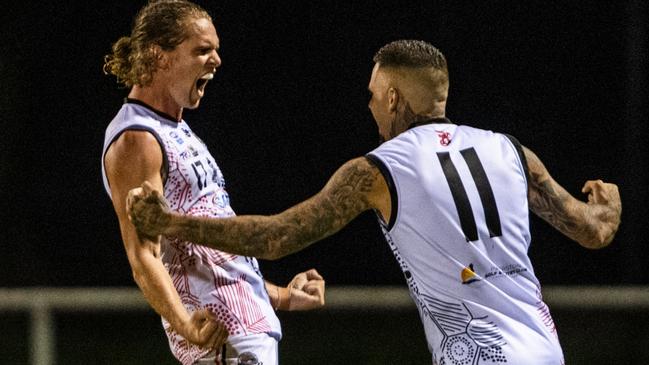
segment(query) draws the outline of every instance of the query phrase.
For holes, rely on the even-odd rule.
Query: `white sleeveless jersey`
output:
[[[209,308],[226,324],[231,336],[244,336],[249,334],[266,333],[279,340],[281,336],[280,323],[270,303],[256,259],[233,255],[177,239],[162,237],[162,259],[186,308],[191,311],[201,308]],[[103,157],[110,146],[125,130],[139,130],[148,131],[156,137],[161,146],[166,172],[164,179],[164,195],[171,209],[184,214],[211,217],[227,217],[235,215],[230,206],[222,173],[205,145],[192,131],[184,121],[178,122],[169,119],[135,100],[130,100],[123,106],[106,130],[102,158],[103,179],[106,190],[110,196],[110,188],[103,165]],[[207,353],[196,346],[190,345],[170,328],[169,324],[162,318],[172,352],[184,364],[192,364]]]
[[[562,365],[564,360],[554,324],[546,304],[542,301],[540,287],[527,254],[530,241],[527,189],[527,166],[519,143],[511,137],[489,131],[446,123],[438,123],[415,127],[386,142],[366,156],[381,169],[391,191],[392,211],[390,223],[381,222],[384,234],[405,275],[411,295],[419,310],[434,364],[459,365],[508,364],[515,365]]]

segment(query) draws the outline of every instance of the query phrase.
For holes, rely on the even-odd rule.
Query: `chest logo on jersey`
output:
[[[444,131],[436,131],[437,134],[439,138],[439,143],[443,146],[448,146],[451,142],[451,136],[450,132]]]

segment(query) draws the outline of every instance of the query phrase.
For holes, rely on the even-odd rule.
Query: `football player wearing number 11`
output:
[[[160,193],[147,184],[129,193],[130,219],[142,234],[175,236],[228,252],[273,260],[295,252],[336,232],[362,212],[373,209],[403,271],[413,299],[419,310],[434,364],[494,364],[559,365],[564,363],[562,351],[551,315],[541,296],[541,288],[527,253],[530,243],[529,210],[587,249],[606,247],[612,240],[620,224],[621,204],[617,186],[600,180],[587,181],[581,191],[588,195],[587,203],[574,198],[552,178],[538,157],[511,136],[453,123],[444,116],[449,84],[446,60],[439,50],[424,41],[401,40],[387,44],[377,52],[369,86],[371,97],[369,107],[386,142],[365,156],[351,160],[338,169],[323,189],[313,197],[274,216],[241,216],[223,219],[213,219],[183,216],[168,210]]]

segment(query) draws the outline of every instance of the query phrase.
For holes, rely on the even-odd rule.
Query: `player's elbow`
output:
[[[143,288],[144,285],[145,287],[146,277],[147,277],[145,273],[142,269],[141,267],[133,266],[132,264],[132,269],[131,271],[132,277],[134,281],[138,287]]]
[[[147,256],[148,252],[145,250],[129,250],[128,260],[131,268],[131,274],[133,279],[138,286],[138,287],[142,288],[146,285],[148,276],[150,277]]]
[[[617,230],[617,226],[611,227],[608,225],[602,225],[595,228],[590,235],[579,241],[580,245],[586,248],[591,249],[601,249],[607,247],[611,243],[615,236]]]
[[[589,249],[596,250],[601,249],[609,245],[611,241],[610,240],[594,239],[592,240],[580,240],[579,243],[581,246]]]
[[[588,205],[588,213],[581,224],[582,228],[578,233],[579,237],[577,240],[582,246],[591,249],[600,249],[608,246],[613,240],[616,234],[620,224],[620,210],[604,209],[600,206],[594,206]]]

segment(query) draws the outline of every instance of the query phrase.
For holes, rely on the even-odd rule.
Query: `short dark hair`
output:
[[[398,40],[389,43],[380,48],[373,58],[374,62],[379,64],[383,67],[409,67],[413,68],[426,67],[432,67],[441,71],[448,73],[446,60],[441,51],[425,41],[417,40]]]

